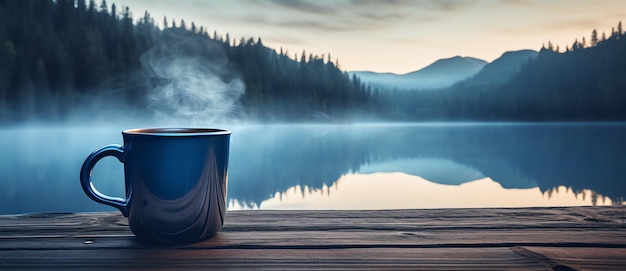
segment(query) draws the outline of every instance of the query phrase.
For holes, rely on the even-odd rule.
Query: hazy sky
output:
[[[382,72],[404,73],[420,69],[438,59],[456,56],[469,56],[492,61],[506,51],[525,49],[539,50],[543,43],[550,41],[562,48],[585,36],[588,42],[592,29],[609,34],[621,19],[626,23],[626,0],[354,0],[113,0],[109,1],[119,6],[128,6],[137,20],[147,9],[160,26],[164,15],[171,21],[184,19],[188,27],[193,21],[198,26],[205,26],[212,34],[214,30],[223,35],[229,33],[230,37],[238,40],[242,37],[260,37],[265,45],[278,50],[282,47],[292,56],[303,51],[319,55],[330,53],[333,60],[338,59],[342,70],[368,70]]]

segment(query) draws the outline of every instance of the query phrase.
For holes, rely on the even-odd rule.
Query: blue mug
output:
[[[115,207],[121,211],[128,219],[131,230],[139,239],[161,243],[189,243],[206,239],[216,234],[223,225],[226,207],[230,131],[219,129],[193,128],[151,128],[126,130],[122,132],[124,145],[107,145],[93,152],[85,161],[81,169],[80,177],[82,187],[87,196],[97,202]],[[114,156],[124,164],[124,169],[126,198],[111,197],[100,193],[94,186],[91,179],[91,172],[96,163],[105,156]]]

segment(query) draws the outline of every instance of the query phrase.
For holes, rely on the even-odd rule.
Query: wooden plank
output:
[[[553,269],[563,268],[560,270],[567,270],[565,267],[577,270],[624,270],[626,255],[626,249],[622,248],[599,248],[577,247],[523,247],[517,247],[512,250],[520,255],[532,260],[543,263]]]
[[[160,249],[94,251],[90,252],[81,250],[58,250],[51,253],[44,251],[0,252],[0,267],[12,270],[36,268],[56,270],[156,270],[203,269],[228,270],[293,270],[297,269],[308,270],[415,270],[423,269],[434,270],[466,270],[470,269],[489,270],[546,270],[546,265],[520,256],[508,249],[384,249],[342,249],[320,250],[312,249],[294,250],[290,249],[268,250],[264,249],[254,250],[243,249],[201,250],[182,250]]]
[[[531,208],[515,209],[454,209],[363,211],[244,211],[228,212],[224,228],[216,237],[196,244],[162,247],[138,243],[129,230],[126,219],[118,213],[36,214],[12,216],[0,216],[0,269],[140,269],[166,270],[171,269],[253,269],[362,270],[366,269],[391,270],[415,269],[458,270],[478,269],[483,270],[576,270],[613,270],[626,268],[626,206],[606,207]]]
[[[331,232],[327,231],[296,231],[274,232],[253,231],[243,232],[222,232],[210,240],[184,246],[201,249],[226,248],[248,248],[253,249],[270,247],[284,249],[303,248],[317,248],[321,249],[338,248],[375,248],[384,247],[407,248],[457,248],[490,247],[535,246],[618,248],[626,247],[624,231],[602,231],[592,232],[551,229],[538,231],[534,230],[505,231],[493,230],[474,231],[460,230],[432,233],[425,232],[415,233],[404,232],[354,231]],[[132,236],[104,235],[81,235],[62,237],[58,236],[26,237],[11,238],[3,237],[0,241],[0,250],[7,249],[45,249],[49,247],[64,249],[78,249],[127,248],[131,247],[144,248],[143,244],[137,243]]]
[[[401,210],[379,211],[244,211],[228,212],[224,232],[243,232],[248,231],[279,232],[299,230],[316,231],[368,230],[375,231],[409,231],[418,229],[431,232],[453,230],[489,230],[555,229],[586,230],[593,229],[600,230],[623,229],[626,224],[625,207],[608,207],[596,208],[572,207],[568,208],[504,209],[460,209],[438,210]],[[118,213],[105,213],[53,214],[13,216],[0,216],[0,232],[2,236],[29,235],[96,235],[100,233],[106,235],[115,233],[131,235],[125,218]]]

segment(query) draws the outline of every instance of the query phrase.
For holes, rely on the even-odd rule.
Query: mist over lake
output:
[[[625,177],[626,124],[542,124],[420,123],[412,124],[382,123],[376,124],[334,125],[322,124],[282,125],[221,125],[232,130],[228,196],[229,209],[337,209],[510,207],[621,204],[626,193]],[[55,125],[5,128],[0,130],[0,147],[5,155],[0,161],[0,170],[3,174],[0,196],[0,213],[110,211],[114,209],[95,203],[85,196],[79,185],[78,175],[82,162],[91,151],[103,145],[113,143],[121,144],[121,130],[131,127],[115,126]],[[96,186],[102,193],[124,196],[123,165],[113,158],[105,158],[94,168],[93,177]],[[436,199],[427,199],[432,194]]]
[[[472,56],[449,55],[406,74],[346,71],[331,51],[322,53],[271,46],[273,38],[259,35],[239,37],[180,18],[156,18],[148,11],[141,13],[103,1],[100,6],[88,1],[6,1],[0,2],[0,100],[0,173],[0,213],[106,211],[111,209],[89,200],[80,189],[78,176],[83,160],[102,144],[122,143],[121,131],[129,128],[206,126],[232,129],[228,198],[228,209],[340,209],[517,207],[622,204],[625,191],[624,168],[626,105],[626,35],[619,20],[610,30],[590,27],[584,37],[574,37],[566,44],[545,43],[529,49],[511,48],[489,62]],[[109,156],[96,166],[93,175],[97,188],[105,194],[124,196],[122,164]],[[375,62],[379,56],[369,52],[363,58]],[[430,54],[420,50],[406,54]]]
[[[345,71],[331,53],[295,52],[267,46],[262,37],[236,37],[199,26],[190,21],[153,18],[148,11],[136,17],[127,7],[119,9],[112,3],[110,7],[104,2],[97,8],[93,2],[53,1],[27,2],[12,0],[0,5],[2,15],[0,29],[0,124],[14,124],[23,122],[80,120],[82,115],[99,115],[103,110],[115,109],[121,116],[181,120],[215,121],[224,119],[263,122],[326,122],[339,123],[373,121],[385,122],[450,121],[626,121],[626,79],[626,40],[621,21],[617,21],[611,30],[590,28],[584,37],[572,37],[569,44],[557,44],[547,41],[537,50],[511,48],[490,62],[476,58],[456,56],[435,60],[429,65],[403,75]],[[35,33],[31,29],[47,29]],[[411,54],[429,54],[419,51]]]

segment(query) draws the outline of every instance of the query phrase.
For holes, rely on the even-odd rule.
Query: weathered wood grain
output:
[[[126,219],[119,213],[37,214],[0,216],[0,270],[38,269],[73,270],[97,269],[146,270],[215,269],[248,270],[252,269],[359,270],[369,269],[386,270],[468,270],[613,270],[626,269],[626,208],[621,206],[609,207],[528,208],[518,209],[450,209],[363,211],[239,211],[227,213],[226,223],[222,231],[214,238],[194,244],[162,247],[137,242],[128,228]]]

